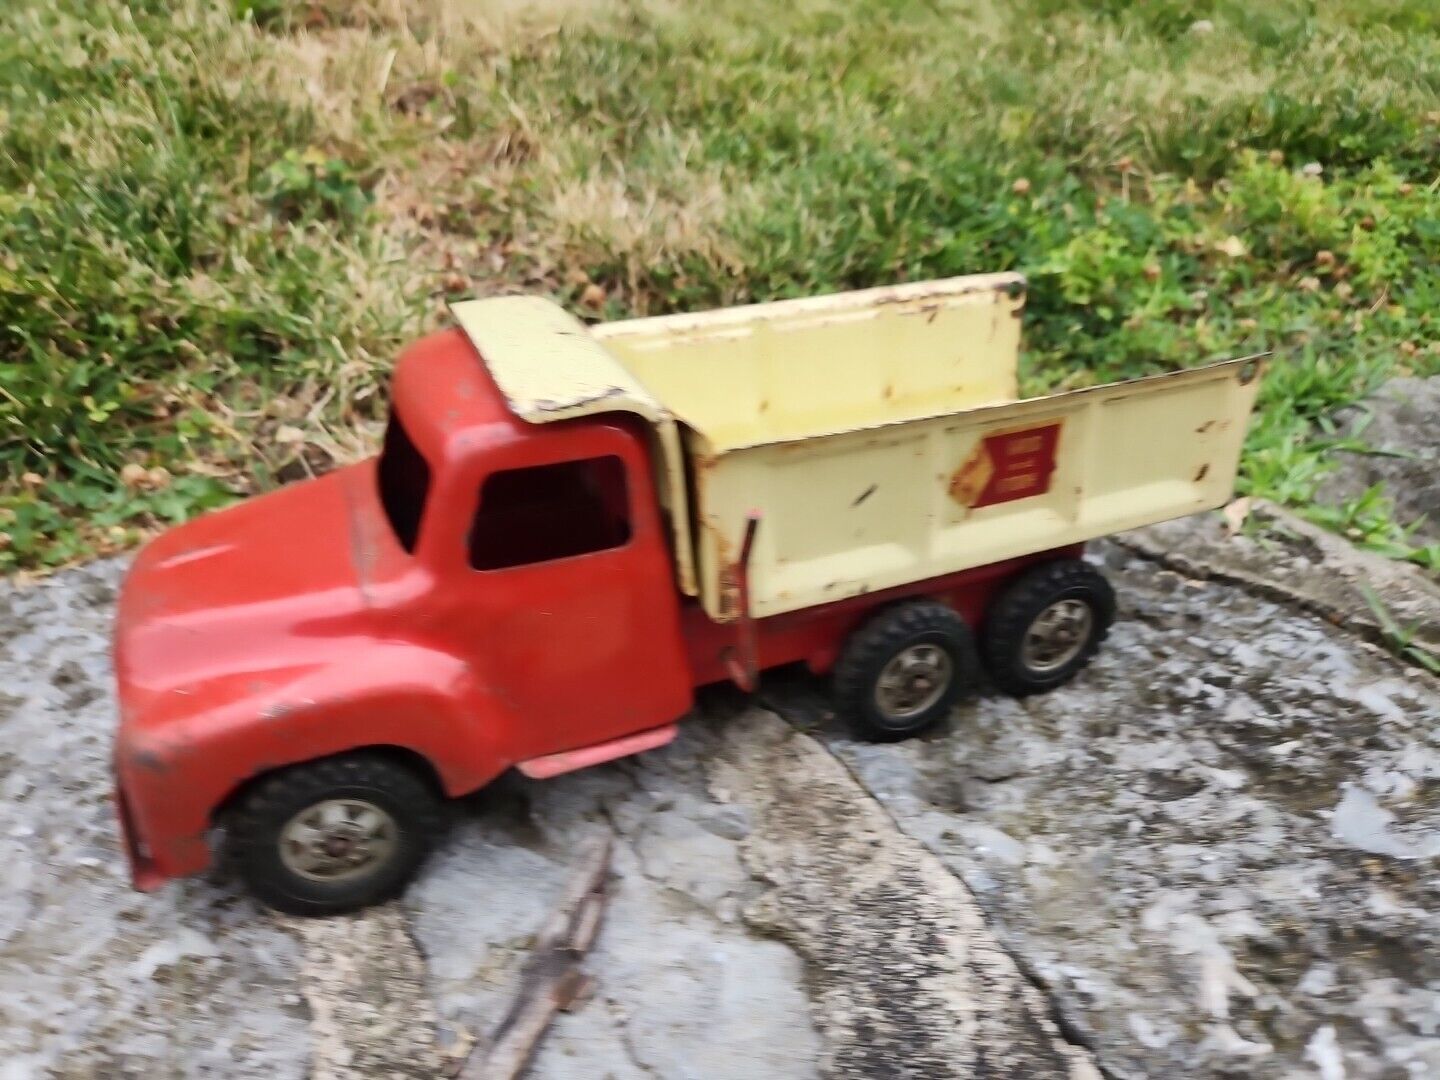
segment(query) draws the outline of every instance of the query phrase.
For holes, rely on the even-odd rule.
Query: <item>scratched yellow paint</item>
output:
[[[456,306],[465,327],[517,414],[533,423],[618,409],[639,414],[655,425],[663,502],[670,508],[681,588],[695,592],[716,619],[737,615],[730,575],[749,512],[761,515],[751,566],[751,613],[760,618],[1052,548],[1214,507],[1231,495],[1247,420],[1258,388],[1258,361],[1240,361],[1024,401],[1015,401],[1023,281],[1016,274],[980,275],[809,299],[609,324],[587,330],[546,301],[485,301]],[[986,445],[1026,448],[1034,439],[984,440],[1059,425],[1052,472],[1046,465],[1038,493],[985,505],[980,497],[998,467],[987,456]],[[1005,463],[995,492],[1037,490],[1035,470],[1028,458]],[[488,321],[515,321],[502,331]]]

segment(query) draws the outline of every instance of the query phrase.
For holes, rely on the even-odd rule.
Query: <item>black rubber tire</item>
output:
[[[859,738],[877,742],[896,741],[918,735],[944,718],[962,694],[974,687],[979,677],[971,632],[954,610],[933,600],[914,600],[891,606],[874,615],[849,637],[832,672],[833,696],[836,709]],[[901,721],[883,714],[875,695],[882,669],[903,650],[923,642],[940,646],[950,659],[950,681],[937,700],[920,712]]]
[[[1113,622],[1116,602],[1113,588],[1099,570],[1079,559],[1063,559],[1037,566],[1019,575],[990,606],[981,636],[981,655],[989,677],[998,688],[1018,697],[1055,689],[1072,678],[1090,662]],[[1024,662],[1023,640],[1035,619],[1051,605],[1070,598],[1083,601],[1091,608],[1091,622],[1087,639],[1074,656],[1063,665],[1051,671],[1037,671]]]
[[[353,911],[397,897],[417,872],[443,825],[439,797],[430,783],[412,769],[381,754],[359,752],[287,768],[265,778],[244,795],[225,820],[226,859],[256,897],[279,912],[303,916],[327,916]],[[364,799],[383,809],[396,823],[399,834],[393,855],[364,876],[341,882],[313,881],[287,868],[279,853],[280,832],[295,815],[318,802],[337,798]]]

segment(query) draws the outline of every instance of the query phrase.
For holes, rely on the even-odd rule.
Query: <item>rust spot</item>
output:
[[[1203,423],[1195,429],[1197,434],[1202,434],[1210,430],[1215,424],[1215,420],[1210,420]]]
[[[131,762],[136,768],[156,774],[163,774],[168,772],[169,767],[165,760],[155,751],[147,749],[142,749],[134,752],[131,756]]]
[[[993,462],[982,441],[965,461],[949,477],[948,492],[953,500],[963,507],[969,507],[975,502],[990,480],[994,470]]]
[[[1195,483],[1203,480],[1208,473],[1209,465],[1207,463],[1201,465],[1194,478]]]
[[[856,508],[866,501],[878,488],[878,484],[872,484],[863,491],[851,504],[851,508]]]
[[[894,396],[894,389],[892,385],[886,384],[882,390],[882,397],[888,400]]]
[[[938,306],[933,306],[927,309],[928,315],[926,320],[927,324],[933,323],[938,315],[940,310]]]
[[[770,402],[767,400],[761,400],[758,405],[758,412],[764,413],[768,411],[770,407]]]

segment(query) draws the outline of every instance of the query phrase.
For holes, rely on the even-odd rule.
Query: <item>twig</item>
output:
[[[605,901],[605,883],[612,849],[609,835],[590,841],[579,860],[580,867],[562,895],[561,900],[537,936],[533,952],[522,969],[517,996],[485,1048],[478,1045],[459,1075],[462,1080],[514,1080],[524,1073],[555,1013],[567,1010],[588,992],[591,980],[578,967],[596,938]]]

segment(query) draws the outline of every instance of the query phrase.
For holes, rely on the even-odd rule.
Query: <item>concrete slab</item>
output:
[[[729,695],[711,696],[671,748],[547,782],[512,779],[454,807],[449,839],[403,902],[349,920],[301,924],[264,913],[224,881],[187,881],[146,897],[128,891],[107,803],[113,709],[106,652],[118,563],[78,568],[22,590],[0,584],[0,1036],[0,1077],[165,1075],[257,1077],[434,1075],[498,1020],[532,937],[566,880],[578,840],[600,828],[616,835],[614,894],[590,968],[599,979],[593,998],[554,1026],[532,1073],[541,1078],[910,1076],[1083,1076],[1089,1049],[1107,1076],[1440,1076],[1440,872],[1440,698],[1435,682],[1283,597],[1221,575],[1205,582],[1113,544],[1101,553],[1122,594],[1121,618],[1095,666],[1068,689],[1022,702],[984,695],[933,736],[892,747],[859,745],[833,729],[811,683],[771,678],[766,692],[792,726]]]

